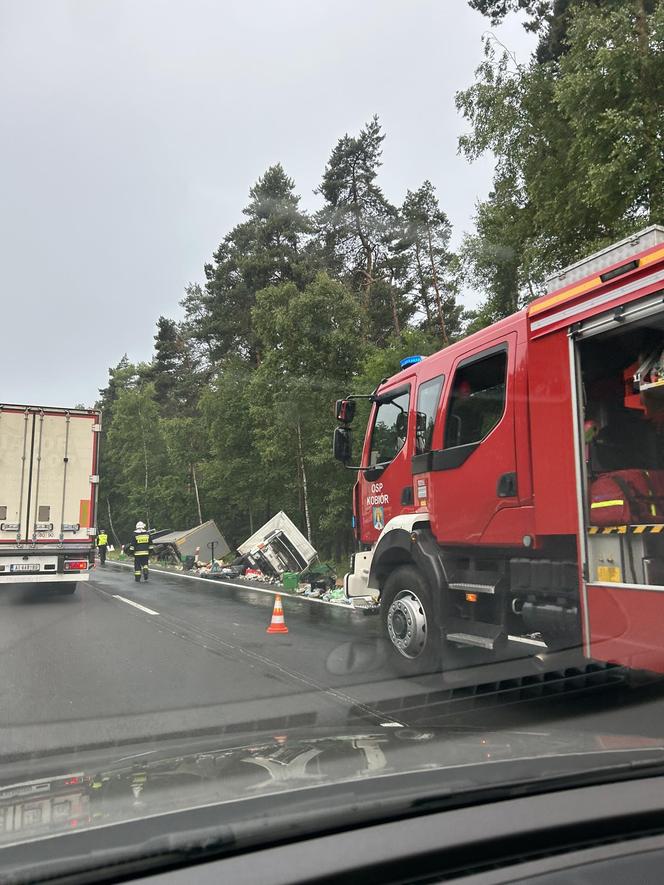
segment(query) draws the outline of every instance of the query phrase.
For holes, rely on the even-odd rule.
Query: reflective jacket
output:
[[[97,546],[107,546],[108,542],[108,535],[104,532],[100,532],[97,538]]]
[[[146,531],[135,531],[132,540],[128,546],[128,550],[136,557],[149,557],[154,550],[149,533]]]

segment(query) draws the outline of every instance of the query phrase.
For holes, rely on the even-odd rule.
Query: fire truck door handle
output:
[[[402,488],[401,499],[401,506],[408,506],[413,504],[413,489],[410,485]]]
[[[517,497],[517,477],[515,472],[509,472],[500,476],[497,485],[497,496],[502,498],[509,497]]]

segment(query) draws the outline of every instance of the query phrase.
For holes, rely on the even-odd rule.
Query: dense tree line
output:
[[[376,117],[357,136],[343,136],[332,151],[320,183],[321,209],[313,215],[301,210],[294,183],[279,163],[269,168],[250,190],[242,221],[225,236],[204,270],[204,282],[188,286],[183,300],[184,320],[158,318],[152,362],[134,366],[125,356],[111,372],[100,401],[104,416],[101,519],[113,521],[111,531],[122,541],[140,516],[153,526],[180,528],[214,517],[232,544],[239,542],[276,511],[284,508],[325,556],[344,556],[351,544],[350,493],[353,477],[330,458],[333,400],[352,389],[371,390],[380,379],[396,370],[404,349],[430,353],[462,335],[464,318],[458,299],[458,265],[449,247],[451,227],[430,181],[408,193],[402,207],[392,205],[377,183],[384,135]]]
[[[379,184],[384,133],[376,116],[356,135],[344,135],[332,149],[317,191],[322,208],[309,214],[301,208],[295,184],[279,163],[269,168],[250,190],[242,221],[224,236],[198,282],[186,287],[183,319],[158,318],[152,361],[134,365],[125,357],[112,369],[100,399],[104,420],[100,517],[121,541],[139,516],[158,528],[180,528],[214,517],[231,543],[238,543],[279,508],[287,511],[324,555],[340,558],[351,548],[350,491],[355,476],[331,460],[332,402],[350,390],[366,391],[397,369],[401,355],[432,352],[513,311],[539,293],[545,274],[647,223],[664,222],[664,0],[468,0],[494,23],[519,12],[539,38],[536,50],[527,62],[520,62],[490,34],[485,38],[485,56],[472,86],[457,96],[457,106],[469,125],[459,144],[469,161],[490,150],[496,161],[492,191],[476,208],[475,230],[465,237],[460,256],[451,252],[451,225],[430,180],[407,192],[401,206],[392,203]],[[478,311],[465,311],[459,299],[463,280],[484,295]]]

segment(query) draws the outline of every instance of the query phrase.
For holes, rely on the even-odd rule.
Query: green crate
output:
[[[284,589],[289,590],[294,590],[298,588],[299,582],[299,573],[291,572],[284,572],[282,576],[282,582]]]

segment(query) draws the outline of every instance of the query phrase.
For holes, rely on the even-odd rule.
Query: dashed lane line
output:
[[[171,629],[174,635],[210,651],[217,649],[236,658],[239,655],[253,662],[262,664],[271,672],[278,672],[291,681],[298,682],[319,693],[326,696],[346,709],[351,708],[362,711],[371,721],[385,723],[385,714],[374,709],[360,699],[348,694],[342,689],[324,685],[309,675],[279,663],[275,660],[257,652],[223,639],[219,634],[205,629],[198,625],[174,615],[162,614],[159,623]],[[151,615],[160,614],[155,611],[116,594],[110,594],[98,587],[94,587],[98,593],[121,600]],[[408,727],[408,723],[393,716],[389,728]]]
[[[113,598],[117,599],[142,611],[150,615],[159,615],[159,612],[155,611],[134,601],[117,594],[113,594]]]

